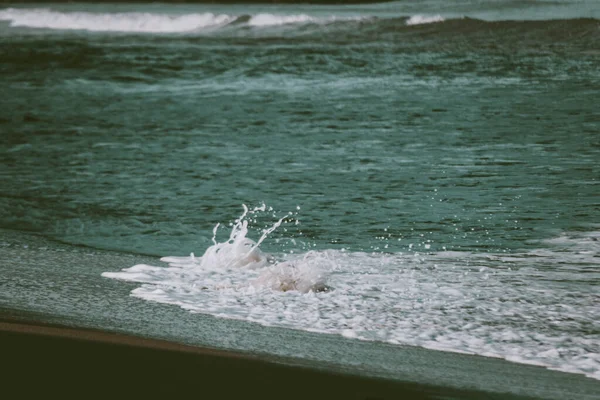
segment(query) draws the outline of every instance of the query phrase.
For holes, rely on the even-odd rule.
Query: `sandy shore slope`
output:
[[[453,389],[347,375],[288,365],[266,359],[238,353],[190,346],[170,342],[99,331],[8,320],[4,319],[0,323],[0,352],[5,371],[2,378],[4,390],[15,389],[23,395],[47,395],[54,394],[86,397],[90,395],[130,396],[173,396],[183,394],[193,394],[195,398],[360,399],[501,398],[490,394],[458,391]]]

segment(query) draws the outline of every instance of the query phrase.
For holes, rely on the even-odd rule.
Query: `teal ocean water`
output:
[[[252,342],[252,328],[242,344],[218,324],[243,323],[280,332],[310,332],[319,338],[331,335],[388,346],[412,346],[499,358],[600,378],[600,2],[589,0],[527,1],[430,0],[347,6],[269,5],[140,5],[62,4],[2,6],[0,15],[0,306],[7,310],[43,314],[46,318],[206,344],[210,340],[197,337],[195,322],[209,315],[217,318],[213,345],[303,357],[302,350],[271,349]]]

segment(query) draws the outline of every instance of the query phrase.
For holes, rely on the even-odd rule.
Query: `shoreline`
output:
[[[0,327],[0,353],[10,367],[4,377],[10,388],[35,394],[54,393],[85,393],[92,390],[111,395],[119,387],[128,394],[173,394],[174,390],[203,392],[204,389],[226,393],[214,398],[247,397],[252,393],[262,398],[347,398],[382,399],[393,398],[498,399],[565,399],[598,400],[600,382],[582,375],[557,371],[538,366],[510,362],[503,359],[371,341],[349,339],[342,336],[266,326],[246,321],[221,318],[205,314],[196,314],[172,305],[146,301],[129,295],[135,284],[100,278],[103,271],[116,271],[124,266],[156,262],[155,258],[77,247],[27,233],[0,229],[0,241],[8,245],[0,248],[7,284],[3,286],[5,302],[0,308],[0,322],[12,325]]]
[[[237,352],[186,345],[167,341],[83,328],[78,328],[20,320],[2,316],[0,320],[0,350],[5,364],[10,366],[8,373],[2,374],[10,389],[12,384],[22,394],[65,394],[86,393],[151,395],[193,391],[199,394],[214,393],[225,398],[244,396],[259,396],[263,398],[312,398],[392,399],[400,397],[411,399],[430,399],[442,397],[449,399],[508,398],[497,394],[461,391],[455,389],[360,376],[291,365]]]
[[[9,372],[3,374],[6,389],[15,390],[24,395],[111,395],[158,396],[192,392],[198,395],[209,394],[211,398],[240,398],[245,397],[267,399],[391,399],[435,399],[456,400],[460,399],[517,400],[551,398],[530,393],[510,393],[510,386],[502,392],[452,386],[433,380],[431,384],[414,381],[367,376],[352,372],[337,370],[326,365],[288,357],[257,355],[242,351],[220,349],[93,328],[70,326],[37,320],[34,315],[1,312],[0,317],[0,352]],[[511,378],[498,369],[497,379],[510,385]],[[468,356],[475,369],[482,360],[481,356]],[[543,368],[515,365],[516,371],[529,369],[541,372]],[[567,373],[567,380],[574,384],[583,377]],[[531,389],[543,383],[533,381]],[[588,398],[584,393],[579,393],[581,399]],[[476,381],[479,376],[473,375],[471,379]]]

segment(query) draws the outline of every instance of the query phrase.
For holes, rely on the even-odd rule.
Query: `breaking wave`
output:
[[[244,213],[234,222],[228,240],[219,243],[216,239],[219,224],[213,230],[213,243],[201,257],[165,257],[160,260],[169,266],[136,265],[118,272],[104,272],[104,277],[140,283],[131,295],[150,301],[176,305],[191,312],[211,314],[218,317],[246,320],[266,325],[333,334],[364,340],[373,340],[502,358],[515,362],[538,365],[600,379],[600,344],[598,340],[599,298],[592,288],[598,277],[598,232],[567,234],[544,243],[547,247],[523,253],[503,254],[458,252],[402,253],[372,253],[326,250],[269,255],[259,247],[280,225],[296,221],[296,214],[288,213],[264,229],[257,242],[249,238],[249,222],[255,222],[259,212],[273,214],[264,205],[250,210],[244,205]],[[586,275],[587,279],[576,288],[565,288],[564,284]]]
[[[162,280],[169,275],[189,274],[187,282],[199,283],[208,290],[207,281],[216,282],[212,288],[222,289],[227,288],[239,290],[250,287],[257,289],[267,288],[283,292],[296,291],[303,293],[325,291],[330,289],[326,283],[326,267],[332,266],[327,257],[315,252],[308,252],[302,256],[278,260],[271,255],[264,253],[259,247],[262,242],[287,219],[294,214],[286,214],[268,228],[264,229],[260,238],[256,242],[248,237],[248,224],[257,213],[268,211],[264,204],[251,210],[243,204],[244,211],[232,226],[229,239],[223,242],[217,242],[216,237],[220,223],[213,228],[213,245],[206,249],[201,258],[192,254],[188,257],[164,257],[160,260],[170,264],[170,269],[145,265],[138,265],[116,273],[103,273],[105,277],[151,283]]]
[[[9,21],[11,27],[22,27],[59,30],[82,30],[96,32],[164,33],[178,33],[199,31],[212,28],[225,26],[229,24],[236,25],[244,25],[252,27],[260,27],[277,26],[290,24],[327,23],[335,21],[356,20],[361,18],[347,17],[315,17],[304,14],[292,15],[279,15],[264,13],[253,15],[235,15],[204,13],[181,14],[125,13],[60,12],[47,9],[22,9],[8,8],[0,12],[0,20]]]
[[[217,15],[210,13],[178,15],[171,15],[144,13],[104,13],[72,12],[66,13],[43,9],[9,9],[0,12],[0,20],[10,21],[11,27],[24,27],[63,30],[79,30],[113,32],[166,33],[188,32],[230,23],[234,18],[227,15]]]
[[[265,13],[236,15],[207,13],[175,14],[130,12],[118,13],[64,12],[39,8],[30,9],[8,8],[0,11],[0,21],[6,21],[10,27],[64,31],[110,32],[136,34],[184,34],[222,32],[234,32],[238,30],[250,30],[270,32],[274,29],[289,31],[295,28],[310,25],[318,28],[314,33],[320,35],[330,33],[337,36],[341,30],[353,37],[394,33],[415,29],[432,29],[441,34],[473,32],[488,33],[497,31],[505,35],[508,31],[517,36],[527,31],[542,32],[545,38],[554,35],[565,35],[596,38],[599,34],[600,22],[592,18],[569,19],[565,20],[497,21],[486,21],[465,16],[450,18],[439,15],[418,14],[410,16],[397,16],[385,18],[368,15],[340,15],[318,16],[303,14],[277,14]],[[329,29],[318,29],[325,25]]]
[[[440,15],[430,16],[419,15],[416,15],[407,19],[406,24],[407,25],[416,25],[433,23],[442,22],[446,20]]]

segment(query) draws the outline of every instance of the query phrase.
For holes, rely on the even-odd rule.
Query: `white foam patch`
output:
[[[326,291],[330,289],[326,282],[329,271],[335,269],[335,261],[330,258],[328,253],[309,252],[300,258],[283,262],[277,263],[263,272],[252,284],[258,288],[265,287],[284,292],[294,290],[302,293]]]
[[[503,254],[454,252],[387,254],[327,250],[293,254],[268,255],[258,251],[258,245],[268,236],[269,228],[257,242],[248,240],[246,219],[242,216],[235,224],[227,246],[215,242],[202,257],[164,257],[168,267],[138,265],[119,272],[107,272],[102,276],[142,283],[131,294],[142,299],[177,305],[192,312],[256,322],[265,325],[342,335],[349,338],[371,340],[494,357],[600,378],[600,293],[596,290],[600,277],[600,259],[596,245],[600,233],[566,234],[549,242],[549,247],[519,254]],[[228,255],[221,258],[214,256],[217,248]],[[256,209],[243,214],[251,215]]]
[[[289,15],[280,15],[263,13],[252,16],[248,22],[248,26],[261,27],[275,26],[293,24],[305,24],[309,23],[320,24],[325,24],[333,22],[346,21],[358,21],[373,20],[373,17],[365,16],[345,16],[343,17],[339,16],[317,17],[305,14]]]
[[[417,25],[435,23],[442,22],[446,20],[440,15],[429,16],[421,15],[413,15],[415,16],[411,16],[406,22],[406,25],[412,26],[413,25]]]
[[[110,32],[172,33],[193,31],[221,25],[231,22],[235,17],[227,15],[217,15],[208,13],[177,15],[142,13],[100,13],[78,12],[60,12],[47,9],[19,9],[9,8],[0,12],[0,20],[10,21],[12,27],[23,27],[68,30],[80,30]]]
[[[11,26],[62,30],[81,30],[103,32],[172,33],[194,32],[224,26],[238,19],[240,15],[215,14],[211,13],[173,14],[135,13],[101,13],[79,12],[61,12],[48,9],[24,9],[8,8],[0,12],[0,20],[9,21]],[[251,16],[245,25],[253,27],[263,27],[309,23],[325,23],[342,20],[356,20],[365,19],[361,17],[315,17],[304,14],[292,15],[280,15],[263,13]]]
[[[318,18],[303,14],[297,15],[284,15],[262,14],[258,14],[251,17],[248,23],[251,26],[273,26],[296,23],[302,23],[321,22],[322,20]]]

